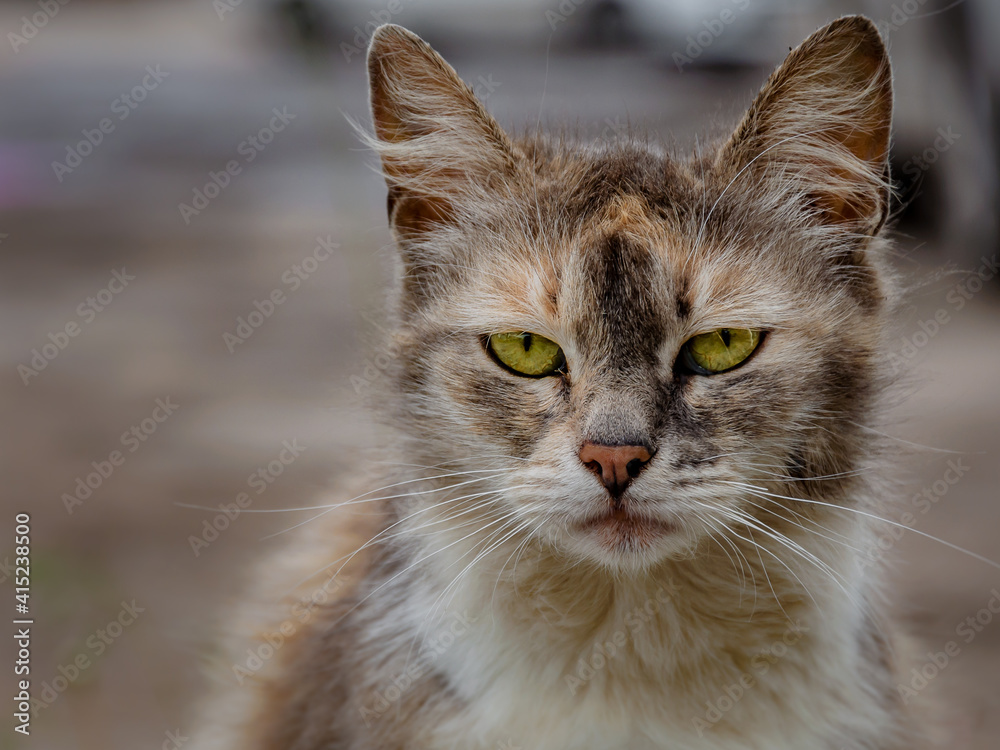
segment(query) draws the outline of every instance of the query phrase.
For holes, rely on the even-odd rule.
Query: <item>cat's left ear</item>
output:
[[[403,237],[417,235],[439,224],[455,221],[462,205],[473,199],[486,196],[490,185],[514,172],[514,148],[511,141],[452,67],[423,40],[402,27],[389,24],[379,27],[373,35],[368,54],[371,105],[375,132],[374,148],[378,151],[389,188],[390,225]]]
[[[793,51],[769,78],[732,137],[719,153],[716,166],[731,173],[729,178],[768,181],[800,196],[821,222],[864,234],[875,234],[886,221],[890,188],[888,166],[892,105],[891,71],[887,51],[874,23],[860,15],[841,18],[814,33]]]

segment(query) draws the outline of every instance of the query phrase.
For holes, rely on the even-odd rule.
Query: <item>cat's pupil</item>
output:
[[[730,345],[731,336],[730,335],[730,330],[726,328],[722,328],[719,332],[721,338],[722,338],[724,345],[728,348]]]
[[[532,334],[526,333],[522,335],[522,344],[525,352],[528,352],[530,350],[532,342]]]

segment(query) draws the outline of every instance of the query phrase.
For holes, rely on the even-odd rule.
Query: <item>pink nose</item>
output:
[[[645,447],[636,445],[614,446],[585,442],[579,452],[579,458],[586,467],[594,472],[612,495],[617,496],[621,494],[632,480],[637,476],[652,456]]]

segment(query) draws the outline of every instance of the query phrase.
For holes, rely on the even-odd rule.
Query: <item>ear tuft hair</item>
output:
[[[876,234],[886,219],[890,190],[888,162],[892,106],[891,71],[887,51],[874,23],[860,15],[841,18],[814,33],[793,51],[768,79],[730,140],[719,153],[716,166],[733,168],[734,179],[742,172],[777,180],[807,200],[807,208],[815,212],[821,222],[868,234]]]
[[[511,175],[515,165],[515,146],[451,66],[424,41],[400,26],[385,24],[374,32],[368,54],[370,94],[375,135],[368,143],[380,155],[389,190],[390,223],[403,236],[419,234],[454,217],[456,204],[464,196],[484,195],[497,178]]]

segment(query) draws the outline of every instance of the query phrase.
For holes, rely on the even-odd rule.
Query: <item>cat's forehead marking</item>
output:
[[[613,197],[602,210],[598,223],[598,231],[603,234],[610,234],[614,232],[634,234],[651,234],[655,230],[648,213],[647,203],[640,196],[632,194],[622,194]]]
[[[667,323],[657,293],[663,283],[662,261],[647,243],[622,231],[613,231],[597,237],[581,247],[581,281],[587,288],[587,304],[577,310],[574,324],[578,341],[586,341],[604,353],[613,363],[644,361],[655,362],[660,341],[664,337]]]
[[[631,288],[622,288],[622,293],[637,301],[645,301],[648,319],[659,318],[672,307],[673,316],[680,320],[689,316],[691,308],[691,286],[683,246],[659,213],[642,196],[634,194],[622,194],[609,201],[596,222],[589,241],[582,243],[604,248],[605,261],[616,256],[606,245],[618,245],[617,256],[621,258],[622,273],[631,277]]]
[[[599,215],[624,200],[636,200],[644,212],[657,217],[672,214],[683,202],[685,186],[680,167],[667,157],[647,145],[633,143],[624,144],[609,152],[589,156],[580,170],[582,176],[574,179],[575,207],[581,215],[590,216]]]
[[[680,195],[685,181],[677,170],[667,161],[658,160],[653,163],[632,164],[634,168],[640,168],[645,179],[636,181],[634,173],[617,187],[623,192],[605,198],[602,207],[596,213],[594,234],[605,237],[617,233],[634,243],[645,247],[653,256],[661,272],[650,290],[664,305],[672,305],[674,318],[685,319],[690,315],[692,304],[691,282],[688,276],[691,270],[687,256],[689,252],[680,234],[679,208],[682,202]]]

